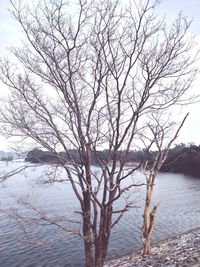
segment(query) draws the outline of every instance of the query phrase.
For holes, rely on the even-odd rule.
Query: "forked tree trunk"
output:
[[[142,254],[143,256],[147,255],[151,255],[151,234],[153,229],[155,218],[156,212],[158,205],[153,207],[152,211],[150,213],[150,206],[153,189],[153,186],[149,185],[147,185],[147,189],[145,205],[143,217],[143,228],[142,233],[143,249]]]
[[[83,230],[84,234],[84,238],[85,258],[85,267],[103,267],[105,260],[107,252],[108,244],[110,233],[109,231],[108,235],[106,232],[101,232],[99,236],[96,240],[94,244],[93,243],[92,241],[91,228],[89,230],[89,225],[87,222],[87,220],[85,220]]]
[[[150,256],[151,254],[151,240],[149,235],[148,234],[145,238],[144,245],[143,249],[142,256],[146,256],[146,255]]]

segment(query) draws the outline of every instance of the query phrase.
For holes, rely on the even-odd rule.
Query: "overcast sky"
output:
[[[178,12],[182,11],[184,15],[193,20],[191,28],[192,32],[198,35],[200,41],[200,0],[162,0],[160,6],[156,12],[160,15],[165,15],[168,22],[171,22],[176,16]],[[12,19],[9,13],[8,9],[10,6],[10,0],[0,0],[0,50],[1,52],[0,57],[4,56],[8,54],[6,48],[11,45],[15,45],[19,43],[20,37],[20,29],[16,22]],[[190,111],[190,115],[183,128],[178,141],[181,142],[188,143],[193,142],[200,145],[200,140],[199,136],[200,130],[200,104],[196,104],[193,106],[185,107],[184,112]],[[0,150],[10,150],[5,139],[0,136]],[[195,91],[200,94],[200,76],[195,83]],[[6,87],[0,85],[0,97],[6,92]]]

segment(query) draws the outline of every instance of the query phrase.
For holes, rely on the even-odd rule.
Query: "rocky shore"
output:
[[[148,257],[141,257],[141,252],[134,253],[115,260],[111,260],[105,264],[105,267],[187,267],[200,267],[200,228],[189,231],[182,235],[172,238],[159,242],[156,246],[152,248],[152,256]]]

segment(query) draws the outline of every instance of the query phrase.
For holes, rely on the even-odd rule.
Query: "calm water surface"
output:
[[[179,174],[168,174],[159,174],[157,178],[154,195],[154,203],[160,203],[157,215],[153,236],[154,242],[167,238],[200,226],[200,179],[186,176]],[[4,214],[0,214],[0,267],[19,267],[44,266],[49,267],[54,266],[79,267],[83,267],[83,253],[82,242],[78,237],[70,236],[56,242],[40,245],[32,245],[22,242],[22,232],[18,224],[7,218]],[[17,209],[18,207],[14,198],[21,196],[27,196],[34,205],[48,212],[50,212],[58,216],[62,215],[69,219],[80,219],[74,210],[78,210],[79,206],[68,183],[63,184],[59,183],[52,185],[43,186],[39,185],[40,177],[44,172],[44,167],[36,167],[34,166],[25,171],[25,175],[19,174],[0,185],[0,201],[2,207]],[[130,210],[115,228],[111,237],[108,258],[109,259],[124,255],[140,248],[141,246],[140,232],[142,223],[142,206],[144,204],[143,195],[144,189],[141,188],[134,192],[133,197],[135,204],[141,208],[137,208]],[[42,225],[39,227],[29,229],[35,240],[41,240],[41,238],[48,240],[61,233],[52,227]],[[0,170],[4,171],[18,167],[23,163],[8,163],[0,162]],[[21,206],[20,210],[25,215],[31,213]],[[138,173],[139,180],[142,176]],[[36,179],[38,183],[34,183]]]

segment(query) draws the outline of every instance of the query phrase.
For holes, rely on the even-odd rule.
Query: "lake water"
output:
[[[154,203],[160,203],[152,238],[154,243],[158,241],[187,231],[200,226],[200,179],[182,175],[165,173],[158,175],[154,193]],[[72,267],[83,267],[83,246],[82,241],[78,238],[73,236],[69,236],[58,241],[40,245],[31,245],[22,241],[23,236],[22,231],[18,224],[10,219],[4,214],[0,214],[0,267],[20,267],[42,266],[51,267],[61,266]],[[43,175],[45,167],[37,167],[33,166],[25,171],[24,175],[19,174],[0,185],[0,200],[2,208],[19,208],[15,199],[22,195],[27,196],[34,205],[39,208],[52,213],[58,216],[62,215],[69,219],[81,219],[73,211],[78,209],[78,204],[68,183],[60,183],[42,186],[34,180],[40,181],[40,175]],[[142,222],[142,207],[144,203],[143,198],[144,189],[140,188],[131,196],[138,207],[129,211],[115,228],[111,236],[108,254],[109,259],[124,255],[141,248],[141,241],[140,237]],[[48,240],[57,235],[62,234],[54,228],[43,224],[38,227],[31,227],[29,230],[34,240],[41,240],[42,238]],[[23,163],[10,162],[8,165],[4,162],[0,162],[0,170],[9,170],[19,166]],[[24,207],[20,207],[20,211],[25,215],[29,215],[30,211],[27,211]]]

